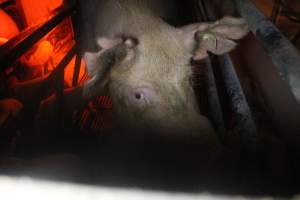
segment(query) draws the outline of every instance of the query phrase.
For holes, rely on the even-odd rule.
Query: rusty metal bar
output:
[[[22,39],[17,41],[14,39],[8,42],[4,45],[0,47],[0,72],[2,72],[8,67],[11,65],[37,42],[63,20],[67,17],[72,14],[73,8],[74,7],[64,7],[59,13],[54,16],[48,21],[41,25],[30,30],[31,31],[26,31],[25,35]]]
[[[254,33],[266,52],[270,57],[274,65],[278,70],[282,80],[287,81],[295,97],[300,101],[300,56],[299,52],[291,42],[279,31],[277,27],[268,20],[255,6],[250,0],[234,0],[238,11],[247,21],[252,32]]]

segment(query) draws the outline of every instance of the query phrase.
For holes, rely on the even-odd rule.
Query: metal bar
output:
[[[208,92],[207,92],[209,104],[209,108],[212,121],[216,129],[217,133],[221,140],[223,142],[226,136],[225,124],[224,122],[222,109],[216,84],[216,83],[212,66],[211,61],[208,57],[205,61],[207,69],[207,78]]]
[[[81,55],[78,51],[77,53],[74,67],[74,72],[73,76],[72,85],[73,87],[78,85],[78,80],[80,71],[81,63]]]
[[[77,45],[74,45],[68,52],[65,56],[53,71],[49,76],[48,78],[47,76],[47,81],[44,82],[46,83],[53,82],[53,80],[57,80],[56,79],[59,75],[60,74],[62,73],[67,65],[71,60],[76,53],[77,49]],[[50,87],[48,86],[50,85],[46,86],[46,87]]]
[[[48,21],[35,30],[30,34],[26,34],[26,37],[22,40],[17,42],[14,40],[8,42],[0,48],[0,72],[3,72],[7,67],[11,65],[37,42],[63,20],[72,13],[72,11],[73,7],[67,7],[63,9],[57,14]]]
[[[262,45],[267,54],[270,56],[274,65],[278,70],[282,80],[287,81],[295,97],[300,101],[300,56],[299,52],[289,40],[277,29],[275,25],[270,22],[255,6],[250,0],[234,0],[235,3],[239,12],[247,21],[251,30],[256,36]]]
[[[220,72],[224,82],[226,91],[228,96],[231,109],[236,119],[236,130],[239,134],[241,138],[242,142],[242,146],[246,152],[251,153],[255,153],[257,146],[257,130],[247,101],[245,97],[239,80],[236,73],[232,62],[228,54],[219,57],[218,60],[220,64]],[[216,20],[216,16],[211,12],[211,16],[206,15],[208,19],[206,20]],[[204,1],[200,0],[199,2],[200,6],[205,10],[206,5]],[[224,137],[226,138],[226,133],[224,133]]]
[[[62,70],[58,76],[58,80],[56,83],[56,96],[57,120],[57,133],[63,132],[61,131],[64,126],[64,70]],[[67,63],[63,63],[66,64],[67,66]]]
[[[244,94],[237,75],[234,68],[232,61],[228,55],[220,56],[219,55],[218,59],[221,65],[220,69],[222,72],[223,79],[226,86],[226,92],[230,99],[231,108],[234,114],[236,127],[236,131],[240,134],[242,145],[242,147],[249,152],[256,152],[257,146],[257,130],[248,104]]]
[[[273,0],[273,5],[274,3],[271,15],[271,19],[272,23],[276,24],[277,20],[278,17],[281,10],[281,0]]]
[[[77,46],[75,45],[74,45],[65,56],[58,65],[55,69],[55,71],[51,73],[48,80],[58,80],[54,83],[56,83],[56,88],[55,92],[56,92],[57,120],[57,132],[59,133],[63,127],[64,123],[64,70],[65,68],[74,56],[77,50]],[[47,85],[44,86],[47,87]]]
[[[75,11],[77,15],[73,15],[72,19],[72,23],[74,38],[78,47],[81,47],[80,41],[80,27],[77,22],[78,20],[77,18],[80,13],[78,13],[78,9],[76,6],[74,11]],[[78,85],[78,80],[80,72],[81,61],[82,57],[82,52],[78,50],[77,53],[74,68],[74,70],[72,84],[73,87]]]
[[[211,119],[212,122],[221,141],[224,141],[226,129],[225,131],[225,124],[224,122],[222,109],[216,84],[214,76],[214,74],[210,58],[206,58],[208,59],[205,59],[206,71],[206,79],[208,88],[207,89],[207,96],[208,100],[209,112]],[[208,21],[207,12],[204,5],[202,1],[197,1],[197,9],[199,9],[195,11],[200,13],[197,18],[198,21]]]
[[[295,35],[292,40],[292,42],[296,43],[300,38],[300,31],[298,31]]]

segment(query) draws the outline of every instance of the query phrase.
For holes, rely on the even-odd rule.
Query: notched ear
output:
[[[237,44],[234,40],[238,40],[247,35],[248,31],[248,26],[244,19],[240,18],[230,17],[225,17],[213,23],[205,23],[193,24],[185,27],[181,31],[186,32],[182,35],[189,36],[190,44],[194,44],[194,52],[193,60],[200,60],[206,58],[208,55],[207,51],[217,55],[220,55],[228,52],[235,48]],[[193,38],[190,36],[193,35]]]
[[[199,51],[207,54],[207,51],[217,55],[221,55],[225,53],[230,51],[236,47],[237,43],[232,40],[227,38],[223,35],[216,34],[212,32],[197,32],[195,36],[196,43],[197,47],[196,48],[196,52],[200,52]]]
[[[98,52],[85,52],[83,55],[85,62],[86,62],[87,72],[89,76],[93,76],[100,72],[104,68],[101,64],[101,59],[106,59],[104,55],[103,57],[103,54],[111,49],[112,49],[117,45],[121,43],[121,40],[119,39],[115,39],[103,38],[103,37],[97,39]]]
[[[196,46],[195,53],[193,59],[196,60],[202,59],[208,56],[207,51],[217,55],[221,55],[230,51],[234,49],[237,44],[234,40],[238,40],[247,35],[249,31],[247,23],[241,18],[225,17],[219,20],[214,23],[209,25],[207,29],[203,30],[200,30],[195,33]]]

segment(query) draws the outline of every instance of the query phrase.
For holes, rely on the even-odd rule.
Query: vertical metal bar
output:
[[[73,87],[77,86],[78,82],[79,74],[80,74],[81,60],[82,56],[81,58],[81,54],[78,50],[78,53],[77,53],[75,62],[74,71],[73,77],[72,84]]]
[[[242,144],[246,151],[251,152],[256,152],[257,144],[257,130],[249,107],[241,86],[237,75],[234,68],[232,61],[228,55],[220,56],[219,55],[218,59],[221,65],[220,69],[222,72],[223,79],[226,86],[226,92],[230,98],[231,108],[234,114],[236,127],[235,127],[240,135]]]
[[[56,92],[57,108],[57,133],[61,132],[61,130],[64,126],[64,91],[64,69],[63,72],[62,70],[58,76],[58,79],[56,88]]]
[[[300,36],[300,31],[298,31],[295,35],[292,40],[293,43],[295,43],[299,40]]]
[[[206,58],[208,59],[205,59],[205,63],[207,70],[206,76],[207,86],[208,84],[207,93],[208,103],[211,120],[216,130],[218,135],[222,142],[224,141],[226,129],[225,131],[225,124],[224,122],[222,109],[216,84],[213,70],[210,58]],[[198,14],[198,21],[202,20],[207,21],[208,21],[207,12],[205,8],[205,6],[201,0],[199,0],[197,5],[198,9],[196,12],[200,12],[200,17]]]
[[[81,47],[80,32],[79,27],[77,22],[78,20],[78,15],[80,14],[78,11],[78,7],[76,6],[75,5],[74,14],[71,19],[72,19],[72,25],[74,37],[77,47],[79,47],[77,50],[76,58],[74,68],[73,78],[72,82],[72,86],[74,87],[78,85],[78,81],[79,77],[81,64],[82,60],[82,53],[80,49]]]
[[[58,124],[57,128],[58,132],[63,128],[64,123],[63,118],[64,120],[63,114],[64,116],[64,70],[67,65],[71,60],[75,54],[77,50],[76,46],[73,46],[70,50],[58,65],[55,70],[51,74],[48,78],[54,79],[56,80],[57,79],[56,91],[57,115],[58,113],[57,120]]]
[[[208,57],[205,61],[207,68],[207,73],[208,97],[208,101],[210,113],[212,120],[213,123],[216,129],[217,133],[221,140],[222,141],[224,141],[226,134],[225,125],[223,117],[222,107],[221,106],[218,92],[214,75],[212,66],[211,61]]]
[[[239,12],[247,21],[251,30],[256,36],[262,45],[267,54],[270,56],[275,67],[279,70],[279,74],[284,82],[286,79],[295,97],[300,101],[300,56],[299,52],[291,42],[279,31],[277,27],[268,20],[255,6],[250,0],[234,0],[235,3]]]
[[[238,78],[233,65],[229,56],[227,54],[218,58],[220,64],[220,69],[221,75],[225,84],[226,91],[229,97],[230,106],[236,118],[236,128],[241,138],[242,142],[242,146],[246,152],[251,153],[255,153],[257,146],[257,130],[248,104],[243,92]],[[216,20],[216,16],[211,12],[211,16],[206,15],[207,19],[205,20]],[[199,2],[201,8],[202,6],[205,11],[206,4],[201,0]],[[226,136],[224,132],[224,138]],[[224,120],[223,123],[224,125]]]
[[[271,18],[272,23],[276,24],[279,13],[280,15],[281,9],[281,0],[273,0],[274,3],[272,11]]]

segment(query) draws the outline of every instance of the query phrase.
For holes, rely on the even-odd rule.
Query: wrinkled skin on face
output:
[[[233,41],[244,37],[248,31],[246,24],[242,19],[227,17],[213,23],[201,23],[193,24],[180,28],[174,28],[163,21],[142,3],[143,1],[128,0],[115,3],[107,1],[100,6],[99,15],[96,21],[96,43],[99,52],[85,52],[85,58],[89,75],[93,78],[84,85],[84,96],[92,97],[107,92],[113,100],[113,107],[116,117],[126,129],[145,134],[153,134],[158,133],[161,137],[170,138],[184,138],[188,140],[198,140],[202,144],[209,144],[215,148],[220,145],[212,127],[206,117],[202,115],[197,105],[195,95],[190,81],[191,75],[191,68],[190,63],[191,59],[200,60],[208,56],[207,51],[219,55],[232,50],[237,44]],[[106,22],[109,18],[111,23]]]

